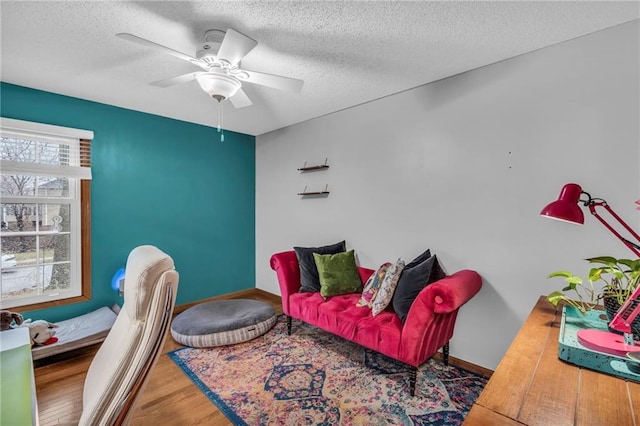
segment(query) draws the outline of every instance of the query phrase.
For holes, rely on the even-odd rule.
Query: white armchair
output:
[[[83,392],[83,409],[79,424],[88,426],[129,424],[135,404],[148,380],[150,371],[157,359],[164,344],[174,307],[179,277],[175,270],[172,258],[154,246],[145,245],[135,248],[130,254],[127,261],[124,288],[124,304],[111,330],[92,361],[85,380]]]

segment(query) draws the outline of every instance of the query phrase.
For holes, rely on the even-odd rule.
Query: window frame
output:
[[[10,300],[19,303],[9,309],[17,311],[26,311],[42,309],[76,303],[85,302],[91,300],[92,291],[91,284],[91,180],[71,176],[70,179],[77,179],[79,188],[79,225],[80,229],[79,244],[79,259],[72,259],[72,262],[80,261],[80,294],[73,296],[24,304],[20,304],[20,299],[9,299],[5,301],[0,300],[0,304],[4,305]],[[10,129],[15,128],[29,132],[77,138],[82,149],[90,153],[90,145],[93,138],[93,132],[84,130],[66,128],[62,127],[10,119],[2,117],[0,127]],[[90,168],[90,155],[80,155],[80,166]]]
[[[16,306],[11,308],[11,310],[20,311],[29,311],[82,302],[91,301],[91,206],[90,202],[91,198],[91,189],[89,180],[80,180],[80,232],[81,282],[81,294],[76,296]]]

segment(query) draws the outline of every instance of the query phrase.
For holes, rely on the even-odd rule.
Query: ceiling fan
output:
[[[259,43],[253,39],[233,29],[221,30],[214,29],[206,31],[203,42],[199,47],[194,57],[128,33],[118,33],[117,37],[169,54],[198,66],[204,70],[190,73],[149,83],[159,87],[167,87],[191,81],[195,79],[204,91],[219,102],[228,98],[235,108],[243,108],[253,104],[241,87],[244,82],[299,93],[304,85],[302,80],[248,70],[240,68],[240,61]]]

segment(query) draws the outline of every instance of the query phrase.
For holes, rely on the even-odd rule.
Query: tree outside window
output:
[[[89,141],[66,137],[6,129],[5,118],[3,122],[0,144],[0,158],[2,162],[0,177],[0,213],[1,217],[0,244],[2,263],[0,278],[0,301],[4,307],[42,308],[53,302],[87,300],[90,295],[89,270],[89,219],[90,181],[85,179],[87,171],[83,169],[80,153],[91,158],[88,153]]]

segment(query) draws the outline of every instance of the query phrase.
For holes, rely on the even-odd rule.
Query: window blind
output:
[[[5,173],[27,175],[63,177],[86,179],[91,179],[91,157],[90,144],[94,132],[3,118],[0,123],[0,172]]]

